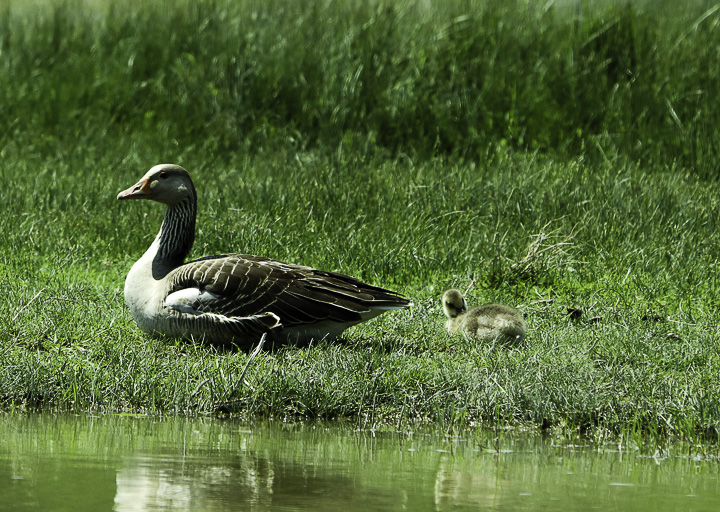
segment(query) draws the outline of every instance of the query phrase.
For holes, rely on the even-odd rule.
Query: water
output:
[[[685,455],[642,456],[638,452],[588,446],[559,446],[536,435],[506,435],[495,445],[490,434],[476,431],[454,438],[431,432],[382,432],[357,431],[336,425],[265,423],[249,424],[231,420],[116,416],[22,415],[0,414],[0,510],[17,511],[203,511],[328,510],[345,512],[393,510],[430,511],[495,510],[630,510],[667,511],[720,510],[719,461],[714,457],[696,458]]]

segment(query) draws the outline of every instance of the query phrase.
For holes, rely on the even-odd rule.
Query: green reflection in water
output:
[[[694,459],[684,456],[647,457],[633,452],[594,449],[590,447],[556,446],[549,440],[531,434],[503,436],[495,451],[485,447],[482,433],[468,432],[466,436],[450,437],[431,432],[358,432],[341,425],[264,423],[247,424],[232,420],[111,416],[26,415],[0,414],[0,510],[96,511],[165,510],[339,510],[344,512],[383,510],[720,510],[719,464],[715,458]]]

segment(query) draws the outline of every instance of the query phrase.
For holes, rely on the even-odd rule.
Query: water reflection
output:
[[[278,423],[247,424],[203,418],[156,418],[120,416],[0,415],[0,510],[115,510],[119,512],[142,510],[258,510],[339,510],[346,512],[365,510],[590,510],[611,508],[641,510],[717,510],[720,504],[717,460],[711,459],[694,460],[684,456],[653,458],[633,452],[557,446],[536,436],[509,436],[501,441],[500,450],[490,449],[481,432],[471,432],[455,438],[431,432],[399,433],[358,432],[341,426],[293,425]]]
[[[183,439],[182,457],[166,458],[153,454],[123,458],[123,467],[117,475],[116,511],[135,510],[140,502],[145,509],[160,507],[175,510],[206,510],[211,503],[214,510],[236,510],[241,503],[251,510],[287,509],[292,510],[362,510],[387,508],[389,504],[396,503],[413,510],[426,510],[434,483],[435,471],[427,467],[427,461],[409,453],[398,453],[398,445],[378,446],[379,438],[348,431],[340,432],[320,427],[282,426],[278,428],[258,427],[251,431],[238,430],[236,435],[219,426],[222,433],[215,432],[216,426],[206,425],[206,431],[194,431]]]

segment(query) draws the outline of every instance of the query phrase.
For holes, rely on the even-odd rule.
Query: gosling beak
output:
[[[146,178],[144,178],[131,187],[125,190],[120,192],[117,197],[118,200],[131,199],[142,199],[151,197],[151,192],[149,186],[149,180]]]

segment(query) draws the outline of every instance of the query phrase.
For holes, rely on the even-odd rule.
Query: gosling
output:
[[[515,308],[500,304],[487,304],[473,308],[468,311],[467,304],[462,292],[456,289],[449,289],[443,295],[442,301],[445,314],[448,318],[446,326],[450,334],[460,332],[479,341],[501,341],[505,342],[520,341],[526,333],[526,325],[521,313]]]

